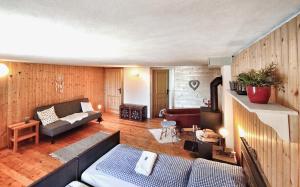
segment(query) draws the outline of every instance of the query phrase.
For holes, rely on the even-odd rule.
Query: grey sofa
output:
[[[53,123],[46,125],[47,126],[40,125],[40,132],[45,135],[51,137],[51,142],[53,145],[55,136],[85,124],[89,122],[90,121],[97,119],[98,123],[102,121],[102,114],[99,112],[88,112],[88,117],[84,118],[83,119],[72,124],[66,121],[60,120],[59,120]],[[40,121],[39,117],[38,119],[37,111],[41,111],[49,108],[53,106],[58,117],[61,118],[75,113],[82,112],[81,106],[80,102],[89,102],[88,98],[82,98],[84,99],[79,99],[61,103],[38,107],[33,118]]]

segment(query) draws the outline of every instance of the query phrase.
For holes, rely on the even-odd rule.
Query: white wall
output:
[[[226,136],[226,146],[232,148],[234,147],[233,133],[233,114],[232,99],[230,95],[225,91],[230,89],[229,82],[232,79],[231,74],[231,67],[230,65],[226,65],[221,67],[221,71],[223,79],[222,103],[223,117],[224,127],[228,130],[229,134],[227,138]]]
[[[172,109],[174,108],[174,93],[175,95],[174,88],[175,72],[174,68],[173,67],[169,69],[169,108]]]
[[[206,106],[203,101],[203,99],[210,99],[210,83],[215,77],[220,75],[220,69],[210,69],[206,64],[201,66],[176,66],[174,69],[174,108],[198,108],[202,106]],[[189,87],[189,80],[198,80],[200,83],[199,87],[195,90]]]
[[[124,103],[133,104],[147,105],[147,108],[148,112],[147,117],[150,118],[150,68],[124,68]],[[136,75],[138,74],[139,76]]]

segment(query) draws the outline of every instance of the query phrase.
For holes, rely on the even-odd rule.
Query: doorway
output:
[[[119,106],[122,104],[123,100],[123,69],[121,68],[105,68],[105,112],[119,114]]]
[[[159,117],[159,113],[161,110],[169,107],[169,70],[167,69],[153,69],[152,72],[152,118],[154,118]]]

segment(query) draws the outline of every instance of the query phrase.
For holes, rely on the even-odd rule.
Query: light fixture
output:
[[[246,134],[244,130],[242,129],[244,128],[238,127],[239,135],[241,137],[245,137]]]
[[[219,133],[222,137],[219,138],[219,146],[223,147],[222,148],[222,150],[220,150],[220,152],[222,155],[225,151],[226,144],[225,139],[226,136],[228,136],[228,130],[225,128],[223,127],[219,129]]]
[[[140,77],[140,73],[139,73],[138,69],[133,69],[131,73],[133,75],[131,76]]]
[[[100,112],[102,108],[102,105],[100,103],[97,107]]]
[[[220,134],[224,139],[227,135],[228,137],[228,130],[227,129],[223,127],[224,128],[220,128],[219,131]]]
[[[9,70],[6,64],[0,63],[0,77],[3,77],[9,74]]]

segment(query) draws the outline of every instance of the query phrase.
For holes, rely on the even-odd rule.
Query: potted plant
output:
[[[245,85],[246,85],[247,94],[249,99],[251,103],[267,104],[271,95],[271,86],[274,86],[284,91],[284,89],[282,85],[281,87],[281,82],[277,80],[275,74],[277,69],[277,65],[273,63],[258,71],[252,70],[248,72],[239,74],[238,77],[238,81]]]

